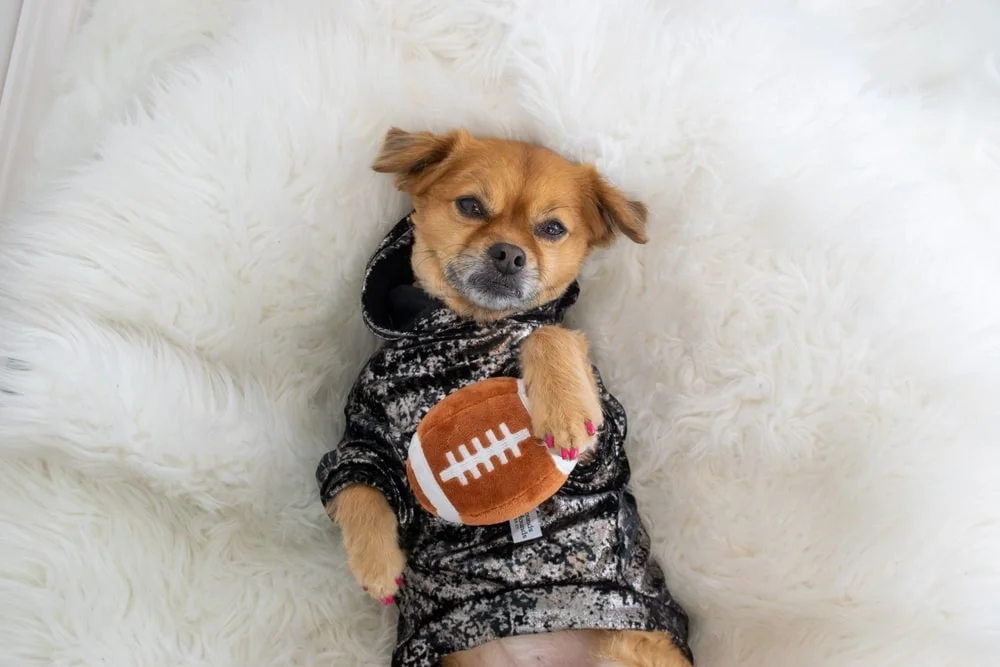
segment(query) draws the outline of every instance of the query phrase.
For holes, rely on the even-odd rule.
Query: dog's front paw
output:
[[[390,544],[378,544],[371,542],[359,545],[356,539],[353,545],[348,547],[348,564],[357,581],[361,584],[363,590],[386,606],[393,604],[398,590],[403,582],[402,573],[405,566],[405,556],[394,541]]]
[[[534,434],[543,440],[547,447],[557,452],[563,459],[570,460],[587,457],[597,443],[597,434],[604,422],[600,399],[595,388],[589,386],[572,389],[562,389],[542,386],[529,393],[529,410]]]
[[[571,460],[586,456],[597,443],[597,434],[603,423],[603,411],[597,384],[591,369],[585,336],[556,326],[544,326],[532,333],[523,344],[521,362],[533,432],[564,459]]]
[[[383,496],[375,489],[359,485],[348,487],[329,505],[328,513],[341,527],[349,568],[365,592],[386,606],[395,603],[395,596],[403,581],[402,576],[406,559],[398,545],[396,516]]]

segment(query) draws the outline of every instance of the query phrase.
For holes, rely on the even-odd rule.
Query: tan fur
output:
[[[445,267],[457,258],[480,257],[495,242],[513,243],[525,251],[528,267],[537,273],[539,290],[536,299],[518,309],[525,310],[556,298],[569,287],[592,249],[609,245],[619,232],[637,243],[645,243],[646,206],[627,197],[605,180],[592,165],[574,163],[540,146],[498,139],[476,139],[462,129],[441,135],[426,132],[410,133],[394,128],[389,131],[372,169],[393,175],[397,188],[411,195],[414,209],[413,271],[420,286],[460,314],[485,323],[512,314],[489,310],[472,303],[446,281]],[[532,332],[522,347],[522,365],[533,428],[539,438],[552,434],[556,448],[576,448],[584,456],[597,440],[586,432],[589,419],[598,430],[604,420],[584,334],[549,325]],[[524,664],[582,667],[580,654],[592,665],[619,665],[623,667],[681,667],[689,664],[666,634],[634,631],[608,632],[581,630],[499,640],[446,658],[445,667],[501,667]],[[374,598],[382,599],[397,592],[396,579],[406,560],[398,546],[395,515],[379,492],[362,486],[350,486],[331,502],[327,512],[342,527],[350,569]],[[487,219],[471,221],[456,210],[457,198],[474,195],[488,207]],[[569,233],[557,240],[540,237],[535,230],[549,219],[558,219]]]
[[[690,663],[667,635],[663,633],[636,631],[619,631],[615,632],[602,632],[603,637],[598,653],[604,664],[613,665],[617,667],[690,667]]]
[[[401,576],[405,563],[405,557],[398,545],[396,517],[383,495],[375,489],[361,485],[353,485],[346,488],[327,505],[327,513],[341,528],[349,567],[359,583],[367,588],[369,595],[378,600],[383,600],[395,594],[398,588],[396,579]]]
[[[596,435],[589,435],[586,426],[588,419],[597,430],[603,423],[601,404],[591,367],[586,337],[581,333],[554,326],[546,326],[535,330],[522,345],[522,370],[534,434],[542,438],[551,433],[556,448],[577,449],[582,457],[596,444]]]

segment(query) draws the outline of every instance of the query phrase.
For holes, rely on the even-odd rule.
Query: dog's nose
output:
[[[507,243],[496,243],[487,250],[487,253],[491,258],[495,267],[501,274],[508,275],[516,274],[524,268],[526,261],[525,253],[520,247]]]

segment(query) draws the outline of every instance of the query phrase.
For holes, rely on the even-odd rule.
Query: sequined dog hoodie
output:
[[[322,458],[316,473],[324,506],[349,484],[365,484],[380,491],[398,516],[400,545],[407,555],[404,583],[396,595],[399,619],[392,667],[433,667],[446,655],[509,636],[576,629],[647,630],[667,632],[688,658],[687,616],[668,591],[662,571],[651,555],[649,539],[627,486],[631,471],[625,454],[626,416],[621,404],[607,391],[595,369],[605,419],[592,458],[578,464],[561,490],[537,509],[542,537],[515,544],[509,524],[477,527],[449,523],[428,513],[414,500],[405,471],[406,450],[419,421],[437,402],[458,389],[489,377],[520,376],[519,348],[529,334],[541,326],[558,324],[580,293],[575,282],[560,299],[485,326],[462,318],[415,287],[410,261],[413,241],[412,223],[407,216],[390,231],[368,264],[362,297],[364,321],[385,342],[366,364],[347,399],[345,433],[339,444]]]

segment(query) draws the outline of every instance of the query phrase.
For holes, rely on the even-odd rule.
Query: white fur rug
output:
[[[396,613],[368,600],[349,578],[336,532],[318,504],[313,467],[339,434],[344,393],[373,344],[359,320],[358,293],[362,263],[407,204],[367,167],[386,127],[476,130],[532,138],[598,166],[651,207],[651,242],[642,248],[621,244],[589,265],[575,322],[590,332],[607,382],[629,410],[635,486],[674,589],[693,616],[696,654],[704,667],[993,666],[1000,655],[1000,58],[1000,7],[993,0],[739,0],[545,0],[158,0],[101,0],[70,55],[41,144],[31,197],[0,229],[0,356],[16,359],[1,374],[0,443],[0,665],[231,666],[386,664]]]

